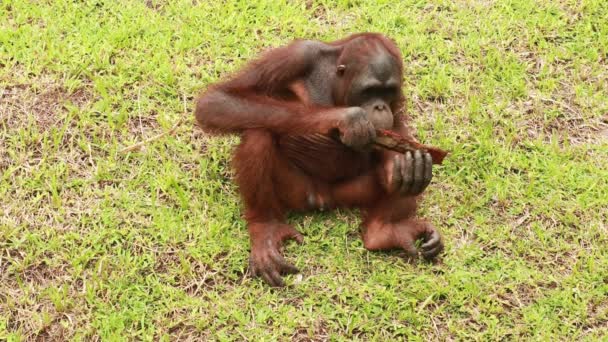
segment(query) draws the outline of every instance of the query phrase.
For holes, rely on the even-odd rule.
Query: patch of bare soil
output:
[[[80,108],[91,101],[93,97],[92,93],[88,87],[84,87],[73,90],[69,90],[63,87],[41,79],[41,83],[16,85],[10,86],[0,89],[0,128],[4,127],[11,130],[33,123],[38,126],[40,130],[45,130],[53,126],[58,124],[61,119],[61,113],[66,110],[65,105],[72,105]]]

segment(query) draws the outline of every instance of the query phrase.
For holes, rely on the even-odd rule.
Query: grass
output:
[[[14,341],[36,339],[169,340],[192,338],[220,340],[386,340],[406,338],[413,340],[596,340],[608,337],[608,2],[602,0],[418,1],[274,1],[4,1],[0,5],[0,339]],[[208,85],[235,70],[264,49],[284,44],[296,37],[330,40],[358,31],[380,31],[394,38],[404,54],[408,104],[421,140],[451,150],[451,155],[437,172],[421,210],[443,233],[447,248],[439,264],[407,264],[398,253],[367,253],[357,235],[358,213],[348,211],[292,217],[292,221],[306,236],[304,246],[288,246],[285,256],[304,271],[288,278],[289,288],[274,290],[245,275],[249,241],[229,165],[229,155],[238,139],[208,137],[193,126],[192,113],[195,96]],[[167,130],[184,118],[176,133],[146,145],[144,150],[123,154],[119,150]]]

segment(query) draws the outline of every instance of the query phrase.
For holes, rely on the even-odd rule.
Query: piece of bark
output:
[[[421,144],[415,141],[407,139],[396,133],[388,130],[376,130],[377,137],[374,144],[383,148],[402,153],[419,150],[428,152],[431,156],[434,164],[441,164],[448,152],[438,148]]]

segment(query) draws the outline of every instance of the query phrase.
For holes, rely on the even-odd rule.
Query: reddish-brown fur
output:
[[[413,256],[417,254],[413,242],[419,238],[425,240],[422,250],[424,257],[433,258],[441,251],[442,245],[436,230],[428,223],[415,218],[417,193],[398,192],[391,183],[397,160],[403,156],[395,152],[375,149],[353,149],[343,144],[335,136],[336,131],[353,133],[356,138],[365,139],[365,134],[349,126],[348,95],[374,56],[389,54],[396,63],[399,84],[401,88],[403,67],[400,52],[390,40],[380,34],[362,33],[329,43],[297,41],[288,46],[271,50],[250,64],[234,77],[211,87],[199,98],[195,115],[202,128],[210,132],[241,134],[241,142],[234,153],[233,162],[236,172],[236,181],[243,199],[252,245],[251,270],[272,285],[281,286],[283,282],[279,274],[297,272],[296,268],[287,263],[279,253],[283,240],[291,238],[301,242],[303,237],[292,227],[284,224],[285,214],[291,210],[302,211],[340,207],[360,207],[363,213],[363,239],[365,247],[371,250],[402,248]],[[412,135],[403,115],[405,100],[400,92],[388,103],[394,119],[391,130],[412,140]],[[342,77],[333,75],[333,65],[347,65],[351,71]],[[331,97],[325,96],[331,90]]]

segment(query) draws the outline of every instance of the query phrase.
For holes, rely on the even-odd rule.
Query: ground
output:
[[[602,0],[336,1],[6,1],[0,6],[0,340],[56,339],[101,339],[174,340],[180,338],[224,340],[430,340],[596,340],[608,336],[608,2]],[[260,52],[298,37],[332,40],[360,30],[381,32],[393,37],[403,53],[409,112],[423,142],[445,148],[451,152],[430,186],[420,211],[442,231],[447,248],[437,264],[407,262],[400,253],[370,253],[364,249],[358,235],[358,212],[346,211],[290,217],[290,221],[305,234],[305,245],[288,245],[285,257],[303,272],[286,278],[289,287],[277,290],[247,276],[248,238],[228,159],[238,137],[209,137],[195,127],[192,114],[195,97],[211,83],[231,73]],[[122,149],[169,130],[181,120],[174,133],[145,144],[143,149],[121,153]]]

